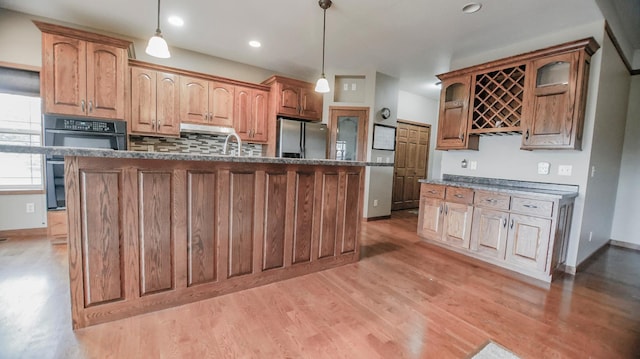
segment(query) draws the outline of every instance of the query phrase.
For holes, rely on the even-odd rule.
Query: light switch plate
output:
[[[549,174],[550,170],[550,163],[548,162],[539,162],[538,165],[538,171],[537,169],[538,174],[547,175]]]

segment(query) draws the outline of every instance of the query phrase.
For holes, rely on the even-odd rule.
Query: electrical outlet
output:
[[[152,144],[148,145],[147,146],[147,151],[149,152],[153,152],[154,150],[154,145],[150,145]]]
[[[35,211],[35,204],[33,203],[26,203],[26,213],[34,213]]]
[[[538,164],[538,168],[537,173],[540,174],[544,175],[548,175],[550,171],[550,163],[548,162],[539,162]]]
[[[571,176],[572,172],[572,165],[561,165],[559,166],[558,167],[558,175],[563,176]]]
[[[378,201],[379,200],[375,199],[373,201],[373,206],[376,207],[378,206]]]
[[[357,87],[356,83],[352,83],[351,88],[352,91],[356,91]]]
[[[592,179],[595,175],[595,171],[596,172],[595,166],[592,166],[591,171],[591,177]]]
[[[477,170],[477,161],[470,161],[469,164],[470,170]]]
[[[377,163],[382,163],[382,157],[377,157],[376,160]]]
[[[350,90],[349,89],[349,86],[346,82],[343,86],[343,90],[346,91]]]

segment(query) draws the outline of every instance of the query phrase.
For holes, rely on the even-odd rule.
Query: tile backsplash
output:
[[[186,133],[177,138],[138,136],[130,136],[130,143],[129,150],[133,151],[156,152],[183,153],[210,154],[215,155],[221,154],[226,136],[221,136],[201,134]],[[243,156],[251,156],[258,157],[262,155],[262,145],[242,142],[242,146]],[[233,138],[228,146],[231,153],[237,154],[237,144]]]

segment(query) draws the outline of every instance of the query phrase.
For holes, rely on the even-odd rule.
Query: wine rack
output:
[[[472,118],[470,133],[484,135],[494,135],[514,133],[521,133],[521,123],[525,81],[526,64],[505,68],[475,75]]]

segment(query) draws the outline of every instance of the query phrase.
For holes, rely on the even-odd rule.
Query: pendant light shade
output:
[[[164,39],[161,33],[160,26],[160,0],[158,0],[157,26],[157,28],[154,36],[151,37],[146,48],[145,52],[151,56],[161,58],[169,58],[170,54],[167,43]]]
[[[319,5],[323,10],[323,31],[322,64],[322,73],[316,84],[315,91],[319,93],[326,93],[330,92],[330,88],[324,72],[325,64],[325,53],[326,31],[326,11],[332,4],[332,0],[319,0]]]

